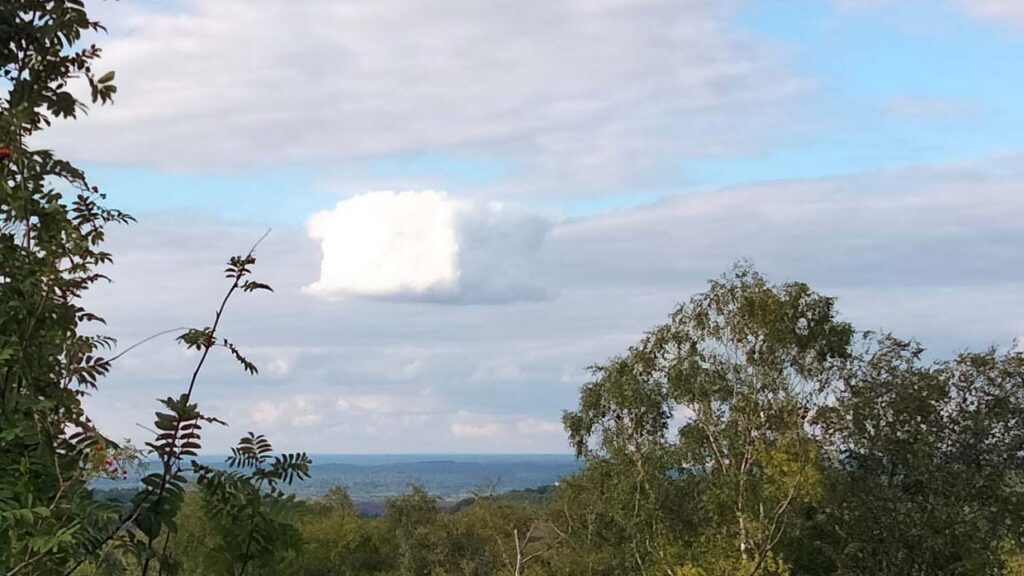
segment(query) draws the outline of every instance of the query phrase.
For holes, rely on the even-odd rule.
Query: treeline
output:
[[[1024,354],[994,349],[961,353],[951,359],[927,361],[921,345],[886,334],[859,333],[837,316],[834,299],[817,294],[802,282],[772,286],[749,266],[740,265],[677,310],[624,355],[594,368],[594,380],[582,388],[579,410],[565,415],[570,438],[588,466],[565,485],[566,556],[600,562],[583,573],[684,574],[931,575],[1020,573],[1019,554],[1024,523]]]
[[[360,516],[344,488],[336,487],[321,499],[294,502],[288,514],[289,522],[275,537],[277,544],[259,555],[247,568],[246,574],[316,575],[480,574],[513,574],[518,561],[522,575],[527,566],[538,562],[552,545],[545,525],[546,507],[536,503],[529,504],[498,496],[485,496],[461,503],[456,509],[440,507],[438,499],[413,486],[408,494],[388,500],[380,517]],[[225,545],[245,527],[219,523],[210,515],[205,500],[197,493],[189,493],[179,514],[177,531],[171,540],[174,556],[180,559],[180,575],[238,574],[226,561]],[[129,557],[115,552],[79,571],[84,575],[139,573],[139,566]],[[518,555],[515,540],[518,533],[520,547]]]

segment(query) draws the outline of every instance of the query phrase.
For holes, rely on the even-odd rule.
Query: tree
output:
[[[939,576],[1003,574],[1006,542],[1021,542],[1024,529],[1024,354],[989,351],[959,354],[955,359],[928,365],[922,359],[924,350],[919,344],[885,335],[870,339],[862,361],[855,365],[837,402],[823,417],[839,475],[830,499],[831,523],[838,527],[842,542],[837,559],[838,575]]]
[[[84,325],[103,321],[78,303],[87,289],[104,278],[95,268],[112,260],[101,248],[107,224],[130,222],[129,215],[99,205],[104,198],[79,169],[47,150],[31,149],[29,139],[56,119],[72,119],[87,110],[87,103],[109,103],[116,91],[113,72],[97,75],[92,68],[101,52],[96,46],[77,47],[84,33],[104,30],[87,16],[82,0],[9,0],[0,5],[0,84],[8,90],[0,102],[0,493],[0,574],[70,574],[87,562],[101,566],[112,544],[127,548],[145,576],[153,563],[163,575],[175,572],[178,564],[167,552],[184,494],[186,462],[199,453],[202,424],[221,422],[202,413],[190,397],[209,351],[217,347],[226,348],[248,373],[258,372],[234,344],[216,334],[226,304],[235,291],[271,290],[267,285],[248,278],[255,261],[254,251],[230,259],[225,274],[232,282],[210,327],[187,330],[178,340],[200,354],[186,393],[160,401],[166,411],[156,413],[156,437],[147,445],[160,460],[160,470],[143,478],[144,486],[125,515],[118,504],[93,499],[88,482],[94,476],[112,473],[129,452],[98,432],[83,410],[81,400],[110,369],[113,359],[100,355],[115,344],[111,338],[85,334]],[[240,485],[249,481],[258,493],[272,478],[258,475],[239,479]],[[87,101],[77,97],[73,86],[76,81],[89,89]],[[294,465],[306,456],[293,455]]]
[[[331,513],[335,513],[350,516],[357,516],[357,511],[355,505],[347,488],[342,485],[337,485],[329,488],[322,498],[319,499],[319,504],[328,509]]]
[[[436,554],[443,535],[442,521],[437,499],[418,486],[410,486],[410,493],[387,501],[383,518],[394,538],[395,553],[397,558],[397,574],[401,576],[430,576],[436,560]]]
[[[546,511],[535,505],[511,501],[504,496],[490,494],[475,497],[472,502],[456,514],[454,520],[460,528],[459,532],[472,535],[478,540],[482,540],[476,554],[477,558],[485,556],[480,548],[487,551],[491,561],[486,567],[489,573],[519,576],[532,572],[533,567],[546,561],[566,536],[547,516]]]
[[[0,574],[61,574],[61,568],[80,555],[117,515],[118,507],[92,500],[85,482],[115,443],[98,432],[82,409],[81,399],[109,369],[109,361],[100,354],[113,343],[108,337],[84,335],[82,326],[103,320],[79,306],[81,294],[103,277],[94,268],[112,260],[100,247],[106,224],[129,222],[127,214],[100,206],[103,197],[79,169],[49,151],[30,148],[28,139],[55,120],[72,119],[87,109],[87,103],[108,103],[116,91],[113,73],[99,74],[92,68],[101,51],[96,46],[76,47],[84,32],[103,30],[98,23],[89,19],[80,0],[9,0],[0,5],[0,73],[6,92],[0,102],[0,365]],[[76,81],[88,87],[91,96],[85,102],[72,91]]]
[[[590,457],[583,470],[563,480],[548,511],[548,519],[553,529],[565,536],[548,558],[549,573],[567,576],[613,576],[621,574],[662,574],[686,556],[686,551],[693,546],[698,521],[692,484],[674,477],[672,464],[665,458],[666,450],[643,455],[642,469],[633,461],[609,457]]]
[[[814,413],[831,391],[840,369],[850,359],[853,328],[835,317],[834,299],[817,294],[802,282],[771,286],[749,265],[741,264],[675,311],[667,324],[655,328],[626,355],[594,368],[594,380],[583,387],[579,408],[563,417],[576,453],[620,479],[616,486],[632,485],[634,498],[625,518],[633,517],[631,553],[639,573],[662,572],[692,556],[696,568],[715,574],[757,574],[786,570],[775,549],[801,506],[819,497],[821,451],[812,433]],[[677,485],[695,498],[700,521],[689,535],[667,530],[664,500]],[[686,540],[691,552],[679,553],[669,542]],[[674,438],[668,436],[672,420],[682,421]]]
[[[357,576],[387,574],[395,565],[395,548],[382,519],[361,518],[357,515],[346,490],[342,487],[334,486],[323,499],[310,502],[301,513],[298,524],[303,544],[302,548],[289,559],[286,569],[283,573],[298,576]]]
[[[183,474],[190,459],[198,455],[201,445],[203,426],[207,424],[227,425],[223,421],[203,413],[197,404],[191,401],[199,376],[213,348],[225,348],[248,374],[257,375],[258,370],[231,341],[220,336],[218,329],[228,303],[237,292],[272,291],[271,286],[249,279],[256,260],[254,253],[264,234],[245,255],[232,256],[223,272],[231,283],[214,315],[213,323],[209,327],[189,329],[176,339],[199,355],[186,389],[178,398],[168,397],[159,401],[167,412],[155,412],[155,438],[146,444],[159,461],[160,469],[142,477],[143,488],[133,497],[132,506],[115,529],[104,537],[94,552],[111,542],[128,548],[142,565],[140,576],[146,576],[155,560],[160,574],[176,574],[180,563],[170,548],[171,539],[177,528],[176,517],[184,500],[187,480]],[[262,465],[269,456],[269,444],[262,436],[258,437],[266,446],[253,447],[256,437],[250,433],[249,445],[244,440],[233,451],[234,456],[229,461],[239,466]],[[252,492],[260,493],[264,483],[274,479],[264,477],[261,467],[251,477],[239,476],[233,480],[239,491],[245,483]],[[294,462],[301,480],[302,465],[308,467],[308,459],[304,453],[283,456],[287,462]],[[191,467],[203,479],[211,474],[192,460]],[[257,450],[255,461],[250,458],[249,449]],[[293,476],[288,475],[287,483],[291,483]],[[162,536],[163,544],[157,544]]]

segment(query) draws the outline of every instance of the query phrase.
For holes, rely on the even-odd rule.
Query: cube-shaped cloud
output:
[[[334,209],[315,213],[306,224],[309,235],[320,242],[322,254],[320,278],[305,288],[308,293],[328,299],[356,296],[458,303],[493,303],[545,299],[551,294],[546,284],[542,252],[550,223],[537,215],[512,209],[500,203],[484,203],[454,198],[441,191],[375,191],[340,201]]]

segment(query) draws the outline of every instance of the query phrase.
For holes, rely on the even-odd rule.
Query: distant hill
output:
[[[570,455],[345,455],[314,454],[310,479],[293,485],[290,489],[301,498],[313,498],[322,495],[332,486],[345,485],[353,500],[374,511],[387,498],[406,492],[410,484],[416,484],[442,499],[453,503],[477,493],[522,491],[555,484],[560,478],[575,473],[581,464]],[[114,497],[122,496],[139,485],[136,477],[125,482],[97,481],[95,487]],[[202,459],[205,464],[220,465],[224,458],[209,456]]]
[[[313,464],[311,478],[295,487],[298,495],[305,497],[319,496],[332,486],[340,484],[348,487],[350,494],[355,501],[376,501],[405,492],[410,484],[415,484],[446,500],[458,500],[476,492],[506,492],[553,484],[562,477],[576,472],[581,465],[572,457],[534,459],[527,456],[517,456],[516,459],[481,461],[433,460],[417,462],[403,462],[372,465],[359,465],[344,463]]]

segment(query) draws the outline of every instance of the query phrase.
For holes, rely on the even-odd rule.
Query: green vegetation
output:
[[[127,508],[94,498],[88,485],[93,478],[122,474],[138,455],[101,434],[84,412],[81,400],[118,359],[100,356],[114,344],[111,338],[87,334],[89,324],[103,321],[79,305],[84,291],[104,277],[95,270],[112,257],[99,249],[106,225],[131,221],[129,215],[100,206],[103,196],[77,168],[46,150],[31,149],[29,139],[54,120],[71,120],[88,107],[74,92],[73,82],[84,81],[91,103],[109,103],[116,92],[114,72],[99,75],[92,69],[101,52],[96,46],[76,47],[83,34],[102,30],[102,25],[89,19],[81,0],[23,0],[0,4],[0,68],[7,91],[0,108],[0,419],[0,574],[70,574],[88,564],[122,560],[138,567],[140,573],[174,574],[180,565],[172,543],[186,489],[186,468],[198,474],[198,489],[223,526],[240,518],[248,526],[224,531],[224,565],[241,574],[280,538],[295,530],[282,530],[281,511],[290,503],[278,486],[305,476],[310,460],[303,454],[272,456],[269,442],[253,434],[242,439],[230,464],[249,473],[213,471],[189,461],[200,450],[203,426],[223,422],[201,412],[191,398],[206,358],[215,347],[227,350],[248,373],[257,369],[217,328],[233,294],[271,289],[249,278],[255,261],[253,251],[229,259],[225,274],[230,284],[210,326],[186,330],[177,340],[197,352],[199,359],[183,394],[159,400],[165,411],[156,412],[154,439],[145,446],[160,462],[159,470],[143,477],[143,486]]]
[[[418,488],[388,502],[381,518],[361,518],[340,486],[318,500],[300,501],[286,495],[283,487],[308,475],[309,459],[303,454],[275,455],[268,439],[253,433],[243,436],[224,470],[196,464],[204,426],[223,424],[190,400],[209,352],[222,348],[253,374],[257,369],[217,328],[234,294],[270,289],[251,279],[255,251],[231,258],[225,271],[229,287],[210,326],[186,330],[179,338],[199,359],[183,393],[162,400],[147,450],[160,464],[126,501],[98,500],[89,487],[94,478],[122,475],[140,453],[101,435],[84,412],[81,401],[118,359],[99,356],[112,342],[85,329],[100,319],[79,306],[82,292],[102,278],[95,269],[112,258],[100,249],[105,224],[130,222],[128,215],[99,206],[102,196],[77,169],[48,151],[30,149],[27,139],[55,119],[73,118],[86,107],[68,88],[74,79],[85,81],[93,103],[106,103],[115,95],[114,75],[92,72],[99,48],[74,48],[83,32],[99,29],[77,0],[10,0],[0,5],[0,62],[7,93],[0,106],[0,571],[4,575],[138,574],[183,575],[622,575],[712,576],[755,575],[916,576],[1021,574],[1024,531],[1024,353],[991,349],[928,363],[919,344],[884,334],[860,333],[838,317],[833,300],[798,282],[772,286],[749,265],[739,265],[675,311],[624,354],[592,368],[593,379],[583,387],[578,408],[563,417],[569,440],[586,466],[556,488],[478,497],[442,512],[435,497]]]

